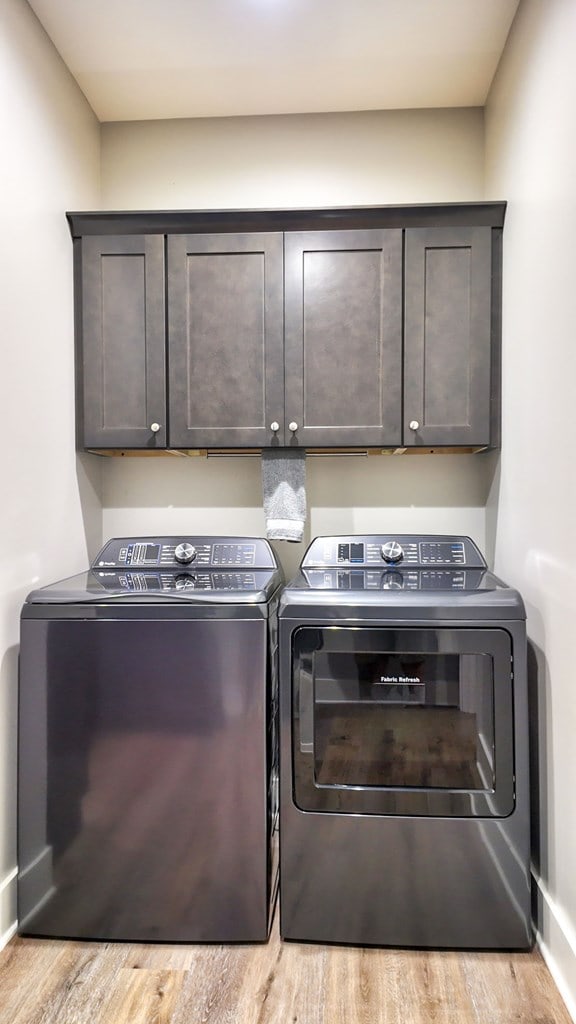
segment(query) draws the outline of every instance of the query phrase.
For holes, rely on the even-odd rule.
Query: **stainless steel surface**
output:
[[[304,557],[300,574],[283,592],[280,609],[281,864],[281,935],[292,940],[444,948],[526,948],[531,945],[529,847],[528,757],[525,609],[520,595],[487,571],[483,558],[468,537],[367,536],[315,538]],[[392,568],[382,560],[382,547],[392,541],[402,548],[402,560]]]
[[[212,566],[275,560],[268,545],[253,538],[123,538],[106,545],[90,571],[33,594],[22,610],[19,733],[18,895],[20,931],[31,935],[129,940],[207,942],[265,941],[277,885],[276,829],[276,615],[281,575],[277,568],[226,570]],[[193,542],[203,556],[206,591],[184,601],[176,587],[185,573],[174,558],[178,542]],[[125,577],[144,578],[149,572],[165,579],[164,591],[125,591]],[[99,573],[109,574],[110,590],[93,603],[89,597]],[[125,567],[132,555],[139,567],[155,558],[162,570]]]

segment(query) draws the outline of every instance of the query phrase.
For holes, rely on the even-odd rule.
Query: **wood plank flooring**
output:
[[[269,944],[246,946],[205,946],[83,942],[14,938],[0,955],[0,1024],[571,1024],[571,1020],[539,952],[517,953],[431,952],[322,946],[279,942],[277,919]]]

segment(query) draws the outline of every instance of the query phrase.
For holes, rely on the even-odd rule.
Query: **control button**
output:
[[[404,553],[400,544],[396,541],[389,541],[381,546],[381,555],[384,561],[394,564],[399,562],[402,560]]]
[[[186,564],[192,562],[195,558],[197,553],[195,547],[188,543],[184,542],[177,545],[174,552],[174,556],[176,561],[182,564]]]

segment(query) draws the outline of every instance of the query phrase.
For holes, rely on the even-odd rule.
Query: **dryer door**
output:
[[[303,810],[349,813],[490,817],[505,817],[514,809],[513,707],[512,640],[505,629],[322,627],[302,627],[294,632],[292,649],[293,773],[294,802]]]

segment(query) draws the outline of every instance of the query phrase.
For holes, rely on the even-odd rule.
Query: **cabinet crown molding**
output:
[[[329,230],[373,228],[402,228],[452,226],[479,226],[502,228],[504,224],[506,201],[404,205],[359,206],[347,207],[257,210],[236,209],[219,210],[127,211],[101,211],[67,212],[67,218],[73,239],[89,235],[158,233],[165,234],[213,232]]]

